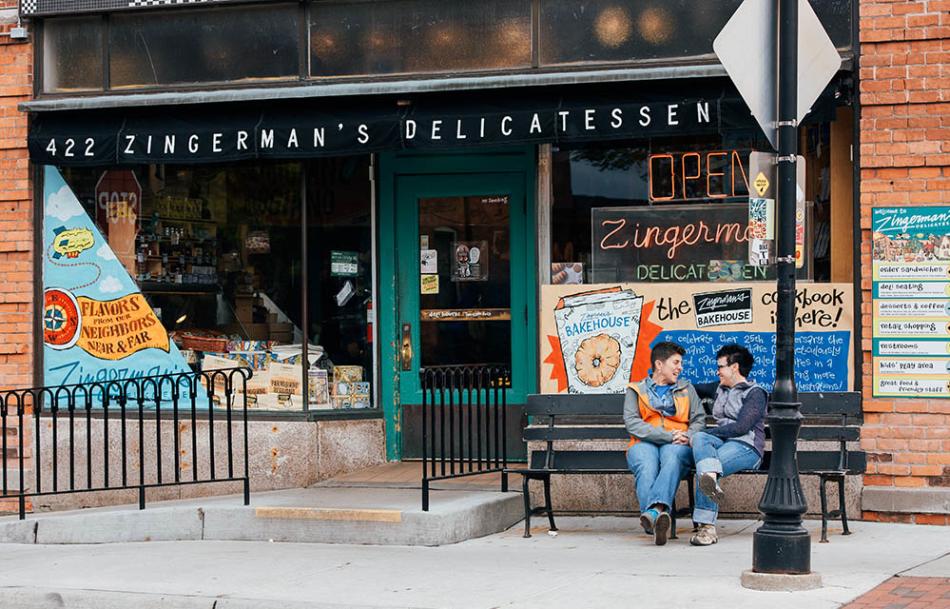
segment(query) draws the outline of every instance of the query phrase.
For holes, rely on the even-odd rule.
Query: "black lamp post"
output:
[[[779,144],[777,201],[778,209],[776,347],[776,377],[768,417],[772,440],[772,456],[766,484],[759,507],[764,516],[764,524],[754,533],[753,552],[753,571],[757,573],[784,574],[810,574],[810,537],[802,525],[802,516],[807,509],[798,472],[796,443],[801,423],[800,405],[794,379],[795,306],[796,286],[795,244],[798,131],[797,124],[798,0],[775,0],[778,4],[778,138]]]

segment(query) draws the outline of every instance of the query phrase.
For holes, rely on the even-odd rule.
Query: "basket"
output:
[[[216,337],[200,336],[188,334],[180,334],[175,337],[176,342],[184,349],[188,349],[198,351],[221,352],[227,352],[228,341],[228,337]]]

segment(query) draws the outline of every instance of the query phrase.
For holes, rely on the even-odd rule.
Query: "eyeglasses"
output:
[[[725,365],[717,365],[717,370],[720,370],[724,368],[728,368],[731,364],[727,364]]]

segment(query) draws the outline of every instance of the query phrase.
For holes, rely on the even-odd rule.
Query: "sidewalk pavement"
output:
[[[950,609],[950,577],[929,577],[904,576],[892,578],[854,601],[846,605],[845,609],[878,609],[884,607],[888,609]]]
[[[184,541],[61,546],[0,544],[0,607],[23,609],[62,607],[84,609],[233,609],[450,608],[454,609],[525,608],[663,608],[838,608],[894,576],[950,578],[950,527],[855,522],[848,538],[833,527],[830,544],[817,544],[818,522],[805,523],[813,535],[812,568],[823,576],[823,588],[795,593],[750,591],[739,586],[740,572],[751,567],[752,533],[759,524],[753,521],[722,520],[718,545],[701,548],[688,546],[688,528],[680,527],[679,538],[660,548],[638,530],[636,518],[559,518],[560,535],[550,536],[539,526],[531,539],[522,539],[520,525],[491,536],[439,547],[423,547],[217,541]]]

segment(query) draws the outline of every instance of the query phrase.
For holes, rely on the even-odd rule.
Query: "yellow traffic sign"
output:
[[[760,197],[764,196],[768,190],[770,183],[767,177],[763,172],[759,172],[754,180],[753,185]]]

